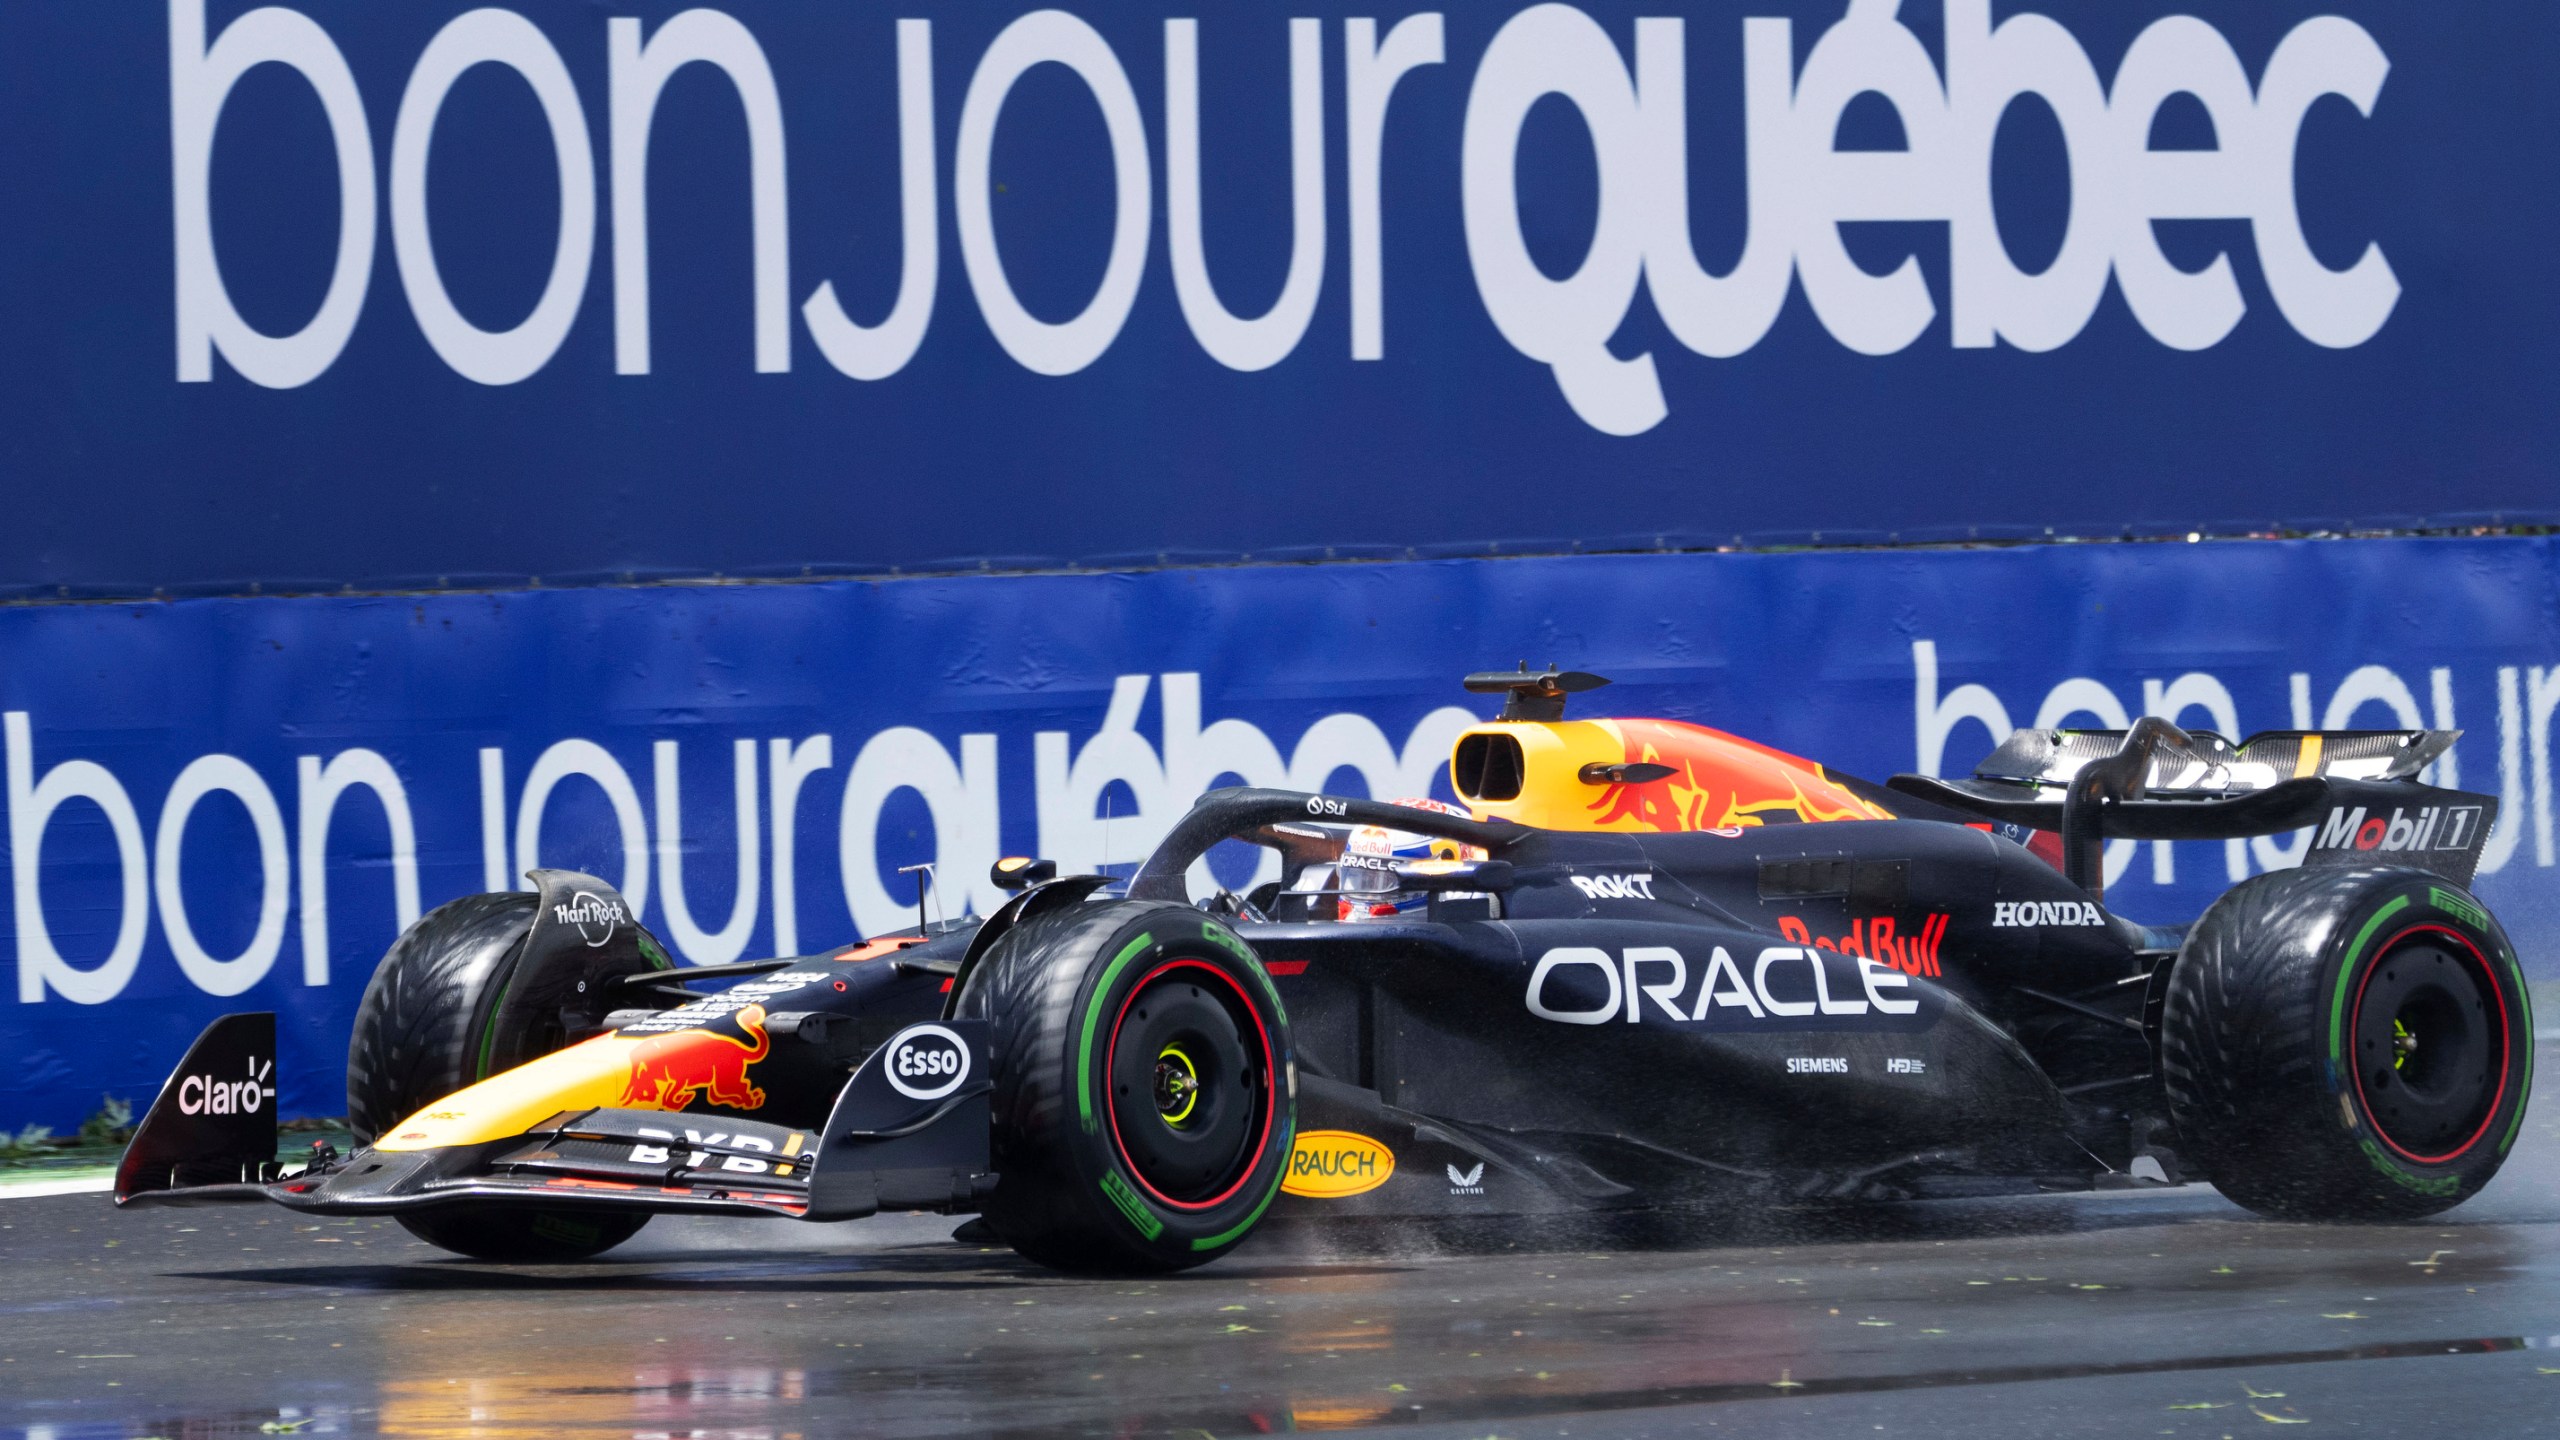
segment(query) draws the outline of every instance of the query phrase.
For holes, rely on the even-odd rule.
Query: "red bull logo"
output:
[[[1884,963],[1909,975],[1935,977],[1943,975],[1939,962],[1939,946],[1951,917],[1940,912],[1925,916],[1918,931],[1897,935],[1897,917],[1885,915],[1854,919],[1845,937],[1813,936],[1804,919],[1786,915],[1778,920],[1779,929],[1792,943]]]
[[[746,1069],[770,1054],[770,1039],[764,1027],[766,1013],[760,1005],[750,1005],[737,1012],[736,1019],[753,1043],[701,1029],[652,1036],[640,1042],[631,1053],[630,1077],[619,1104],[626,1107],[675,1111],[687,1109],[698,1096],[706,1096],[712,1105],[749,1111],[763,1107],[767,1093],[749,1082]]]

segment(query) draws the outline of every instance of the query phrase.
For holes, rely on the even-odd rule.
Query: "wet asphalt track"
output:
[[[836,1226],[662,1221],[599,1264],[515,1272],[446,1260],[387,1223],[314,1221],[263,1208],[114,1213],[103,1195],[0,1201],[0,1439],[375,1433],[421,1436],[1211,1435],[1383,1426],[1413,1437],[1957,1435],[1971,1440],[2063,1436],[2560,1435],[2560,1094],[2560,1054],[2547,1044],[2528,1141],[2483,1198],[2432,1223],[2385,1228],[2261,1223],[2202,1189],[1752,1216],[1672,1235],[1528,1230],[1281,1230],[1201,1273],[1152,1283],[1071,1281],[947,1238],[949,1220],[906,1217]]]

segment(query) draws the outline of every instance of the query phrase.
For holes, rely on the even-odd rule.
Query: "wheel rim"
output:
[[[2385,945],[2360,982],[2350,1027],[2355,1079],[2363,1109],[2384,1142],[2405,1158],[2421,1163],[2446,1163],[2467,1152],[2488,1130],[2504,1099],[2510,1026],[2504,994],[2484,956],[2468,937],[2443,926],[2418,926],[2402,932]]]
[[[1270,1133],[1276,1098],[1270,1079],[1274,1066],[1268,1030],[1239,984],[1221,969],[1200,959],[1181,959],[1158,966],[1133,986],[1115,1022],[1103,1074],[1114,1141],[1129,1171],[1152,1198],[1179,1210],[1207,1210],[1234,1196],[1252,1172]]]

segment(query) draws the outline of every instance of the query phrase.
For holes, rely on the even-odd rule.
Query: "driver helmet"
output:
[[[1392,920],[1400,914],[1422,908],[1428,901],[1427,892],[1403,890],[1397,862],[1432,860],[1482,860],[1485,850],[1455,841],[1370,825],[1354,827],[1337,868],[1337,918],[1343,921],[1364,922]],[[1402,806],[1468,818],[1469,811],[1431,798],[1409,797],[1391,802]]]

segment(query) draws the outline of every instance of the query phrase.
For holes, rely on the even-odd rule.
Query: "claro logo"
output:
[[[1333,145],[1347,151],[1349,354],[1384,358],[1381,153],[1391,121],[1436,136],[1456,117],[1425,112],[1464,97],[1458,143],[1394,173],[1459,191],[1467,262],[1486,315],[1517,353],[1546,368],[1575,416],[1612,436],[1649,431],[1669,414],[1654,356],[1608,349],[1641,289],[1680,347],[1716,359],[1754,349],[1800,284],[1816,322],[1858,354],[1889,355],[1918,341],[1946,304],[1953,347],[2048,352],[2078,336],[2113,285],[2136,321],[2163,346],[2192,351],[2219,344],[2248,308],[2229,258],[2183,268],[2159,248],[2154,220],[2247,221],[2258,274],[2291,328],[2323,348],[2362,345],[2391,315],[2402,289],[2380,249],[2354,232],[2307,236],[2295,195],[2296,141],[2308,113],[2329,96],[2372,114],[2391,64],[2367,30],[2336,14],[2304,18],[2266,53],[2241,54],[2205,19],[2168,14],[2138,32],[2109,77],[2057,19],[2025,11],[1994,22],[1992,0],[1944,0],[1934,47],[1903,22],[1900,0],[1854,0],[1815,36],[1784,16],[1746,16],[1690,38],[1679,16],[1603,21],[1567,3],[1532,4],[1507,16],[1479,56],[1452,56],[1441,12],[1406,15],[1381,37],[1370,19],[1287,23],[1286,82],[1249,94],[1199,65],[1200,28],[1266,23],[1224,16],[1095,25],[1059,8],[1018,14],[976,55],[935,55],[933,19],[896,19],[897,133],[860,139],[898,155],[901,277],[887,318],[858,324],[810,260],[791,255],[791,161],[819,151],[786,143],[786,118],[829,108],[780,81],[840,90],[853,80],[820,56],[776,73],[753,32],[723,10],[603,19],[604,51],[569,62],[546,30],[507,8],[472,8],[436,31],[406,73],[378,71],[379,36],[366,35],[364,80],[317,19],[284,5],[255,9],[210,34],[204,0],[171,0],[169,27],[177,379],[210,382],[217,353],[250,382],[286,389],[332,369],[365,312],[385,229],[411,319],[448,367],[487,386],[525,381],[554,359],[592,293],[608,298],[616,373],[651,373],[650,135],[669,79],[696,61],[734,88],[745,117],[754,369],[790,372],[799,331],[839,374],[870,382],[902,371],[927,339],[951,233],[981,320],[1014,362],[1042,376],[1081,372],[1112,348],[1150,275],[1151,228],[1161,213],[1174,300],[1209,362],[1244,373],[1281,365],[1307,339],[1325,285]],[[333,224],[336,251],[317,310],[290,335],[259,331],[233,305],[213,239],[214,134],[241,77],[268,64],[295,70],[319,102],[335,151]],[[480,99],[455,81],[483,63],[515,71],[548,122],[526,139],[560,180],[555,213],[520,220],[557,244],[540,298],[494,331],[461,313],[441,277],[427,182],[442,112]],[[994,224],[992,155],[1011,89],[1054,64],[1099,106],[1112,153],[1111,243],[1085,308],[1062,322],[1033,316],[1011,285]],[[1290,263],[1280,299],[1256,317],[1226,310],[1203,235],[1200,135],[1278,106],[1292,114]],[[1576,110],[1599,174],[1597,217],[1578,269],[1552,277],[1532,257],[1519,205],[1524,124],[1551,96]],[[2059,253],[2032,273],[2012,259],[1993,207],[1993,146],[2013,98],[2031,95],[2058,121],[2068,154],[2068,211]],[[1699,262],[1691,233],[1691,146],[1739,154],[1748,231],[1740,257],[1721,275]],[[1871,220],[1945,224],[1947,293],[1935,296],[1917,258],[1851,257],[1841,227]],[[1872,94],[1896,111],[1903,148],[1841,152],[1838,123],[1854,99]],[[2153,150],[2152,118],[2177,95],[2204,108],[2217,144],[2201,150]],[[1713,104],[1687,103],[1692,57],[1739,55],[1740,126],[1724,121],[1730,75],[1699,76]],[[1473,59],[1472,78],[1389,102],[1409,71]],[[1165,63],[1144,101],[1120,47]],[[1343,64],[1351,77],[1337,115],[1325,114],[1323,74]],[[953,119],[935,74],[969,77]],[[605,95],[579,91],[600,63]]]
[[[273,1059],[247,1058],[245,1079],[223,1080],[207,1075],[185,1075],[178,1080],[177,1105],[182,1114],[222,1116],[255,1114],[269,1107],[278,1093],[271,1083]]]

